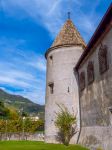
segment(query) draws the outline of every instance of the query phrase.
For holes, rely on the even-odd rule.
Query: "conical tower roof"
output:
[[[73,20],[68,19],[65,23],[60,32],[57,36],[51,47],[59,46],[64,45],[81,45],[85,47],[86,45],[83,39],[78,31],[74,25],[72,21]]]
[[[80,45],[85,48],[86,46],[86,45],[83,39],[73,23],[71,19],[68,19],[65,23],[61,30],[57,36],[51,47],[49,48],[45,55],[47,56],[47,53],[52,50],[58,47],[67,46],[71,46]]]

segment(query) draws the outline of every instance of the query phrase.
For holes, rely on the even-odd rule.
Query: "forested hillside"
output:
[[[17,110],[22,112],[23,111],[29,114],[35,115],[39,114],[43,115],[44,113],[44,106],[34,103],[28,99],[21,96],[17,95],[8,94],[8,93],[0,89],[0,102],[3,102],[6,107],[12,107],[16,109],[17,109]]]

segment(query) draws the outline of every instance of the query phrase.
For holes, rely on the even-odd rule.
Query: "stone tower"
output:
[[[73,109],[77,115],[77,122],[79,127],[80,124],[79,119],[80,121],[79,108],[79,103],[78,88],[77,81],[74,77],[74,73],[73,69],[78,60],[82,53],[85,47],[85,45],[84,41],[71,20],[72,19],[68,19],[62,28],[51,47],[48,49],[45,55],[47,60],[47,69],[46,90],[46,94],[45,115],[45,141],[49,143],[54,143],[58,142],[56,140],[57,130],[55,126],[54,122],[56,118],[56,114],[59,110],[57,104],[61,105],[63,104],[67,107],[69,111],[73,113]],[[75,143],[76,137],[72,139],[71,143]]]

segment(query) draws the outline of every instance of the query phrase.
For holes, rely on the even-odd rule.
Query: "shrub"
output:
[[[62,142],[64,145],[68,146],[71,138],[77,133],[76,128],[77,127],[76,124],[76,116],[75,116],[69,112],[67,108],[63,106],[63,107],[58,105],[58,106],[60,110],[57,114],[56,112],[57,118],[55,122],[55,124],[58,129],[58,131],[57,140]]]

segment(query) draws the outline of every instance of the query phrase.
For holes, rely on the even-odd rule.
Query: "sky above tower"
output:
[[[44,104],[45,100],[45,87],[46,65],[46,61],[44,57],[45,52],[51,45],[54,39],[67,19],[67,12],[70,11],[71,13],[71,18],[80,33],[86,42],[87,44],[91,37],[110,4],[112,0],[97,0],[93,1],[87,0],[0,0],[0,88],[10,93],[24,96],[39,104]]]

